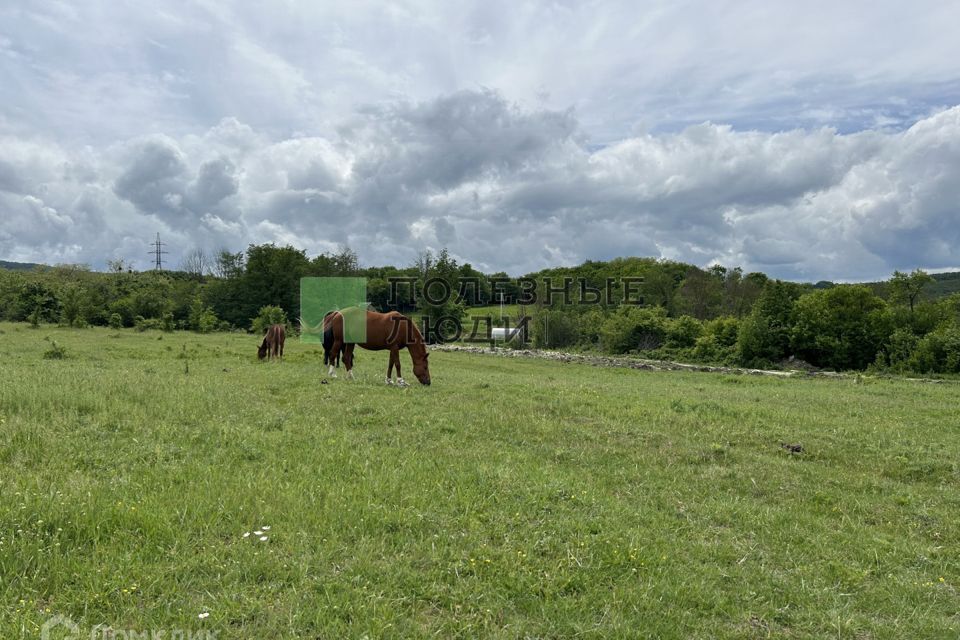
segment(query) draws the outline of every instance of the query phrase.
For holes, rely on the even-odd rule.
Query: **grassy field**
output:
[[[217,638],[459,637],[956,638],[960,632],[959,385],[897,381],[800,379],[635,371],[441,352],[431,355],[432,386],[402,389],[383,386],[386,355],[358,352],[358,380],[324,383],[319,349],[289,341],[285,363],[257,363],[253,336],[66,329],[3,324],[0,333],[0,639],[35,638],[51,615],[66,615],[85,631],[104,623],[120,634],[161,630],[215,631]],[[789,454],[780,442],[802,443],[803,454]],[[405,374],[413,381],[408,357],[402,353]]]

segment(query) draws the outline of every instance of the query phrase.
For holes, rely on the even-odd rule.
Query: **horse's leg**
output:
[[[395,349],[391,349],[389,354],[388,363],[388,367],[386,379],[386,384],[389,385],[393,384],[392,374],[394,367],[398,360],[398,351]]]
[[[343,356],[346,369],[346,377],[351,380],[354,378],[352,370],[353,366],[353,354],[355,346],[354,344],[346,344]]]
[[[399,349],[392,351],[392,352],[397,372],[397,378],[396,383],[400,386],[407,386],[407,383],[403,380],[401,370],[401,363],[399,355]]]
[[[331,354],[335,354],[338,359],[341,346],[341,340],[334,337],[333,344],[331,348]],[[331,357],[329,363],[328,375],[333,378],[337,377],[334,365],[334,357]]]

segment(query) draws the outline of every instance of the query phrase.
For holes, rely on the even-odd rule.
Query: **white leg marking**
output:
[[[397,379],[397,385],[403,387],[405,387],[409,385],[404,381],[405,380],[401,377]]]
[[[329,365],[328,375],[331,377],[335,378],[337,377],[334,366],[333,365]]]
[[[346,375],[347,379],[351,380],[355,379],[354,378],[352,370],[348,370]]]
[[[391,385],[393,384],[393,380],[390,378],[388,377],[385,379],[386,385]]]

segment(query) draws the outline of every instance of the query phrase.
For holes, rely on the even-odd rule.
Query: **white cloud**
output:
[[[674,134],[644,135],[590,152],[571,114],[519,108],[487,90],[444,97],[430,102],[366,110],[346,124],[337,138],[296,138],[272,142],[236,120],[223,121],[201,136],[137,138],[94,153],[88,147],[72,153],[35,143],[19,145],[2,166],[25,193],[3,186],[0,202],[8,213],[0,226],[0,249],[7,255],[50,261],[50,253],[101,265],[122,246],[134,252],[126,257],[147,266],[143,249],[157,230],[168,240],[172,262],[195,245],[241,249],[250,242],[290,243],[316,253],[351,243],[368,264],[408,263],[419,248],[448,246],[455,254],[486,269],[521,273],[548,265],[621,255],[657,255],[704,264],[716,261],[789,277],[820,278],[882,277],[895,268],[944,268],[960,264],[960,182],[960,107],[941,111],[901,132],[867,132],[845,135],[826,129],[764,133],[711,124],[696,125]],[[80,180],[67,166],[85,166]]]
[[[957,187],[960,78],[949,25],[960,21],[960,6],[944,3],[809,3],[792,7],[753,0],[738,3],[488,2],[464,5],[431,1],[262,4],[181,0],[152,6],[88,1],[0,6],[0,259],[81,260],[99,266],[120,254],[146,267],[145,247],[158,230],[169,243],[172,264],[193,246],[243,248],[248,242],[288,241],[315,252],[350,243],[368,263],[407,263],[418,248],[445,246],[481,268],[517,273],[552,264],[623,255],[658,255],[705,264],[715,261],[804,278],[884,277],[892,268],[957,266]]]

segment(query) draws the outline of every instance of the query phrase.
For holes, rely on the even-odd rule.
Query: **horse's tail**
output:
[[[323,331],[324,365],[332,364],[334,361],[339,367],[339,354],[332,353],[332,349],[334,342],[334,330],[333,315],[337,312],[331,311],[324,316]],[[343,349],[341,346],[341,353]]]

